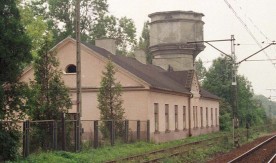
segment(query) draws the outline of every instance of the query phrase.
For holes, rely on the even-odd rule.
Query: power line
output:
[[[253,21],[248,15],[247,13],[246,15],[246,13],[240,5],[238,5],[237,0],[234,0],[238,6],[241,11],[245,13],[245,18],[249,20],[253,26],[254,28],[255,26],[255,29],[267,40],[265,41],[272,42],[274,42],[272,40],[268,38],[266,34],[264,34],[264,33]],[[273,46],[274,52],[276,52],[276,48],[274,47]]]
[[[247,14],[245,14],[245,18],[247,18],[258,31],[259,33],[260,31],[260,33],[267,41],[271,42],[273,40],[271,40],[267,37],[268,36],[263,33],[265,32],[262,32],[262,31],[253,21]],[[238,4],[237,0],[234,0],[237,4],[240,10],[244,12],[245,13],[242,7],[239,5]]]
[[[228,6],[232,12],[233,12],[235,16],[240,22],[249,34],[257,44],[260,48],[264,48],[262,46],[251,31],[250,30],[247,25],[240,17],[229,2],[226,0],[223,1],[228,5]],[[271,59],[268,54],[264,51],[263,52],[267,57],[273,65],[276,70],[276,66]]]

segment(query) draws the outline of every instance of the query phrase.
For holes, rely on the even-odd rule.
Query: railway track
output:
[[[275,163],[276,161],[276,153],[269,159],[268,163]]]
[[[276,143],[276,135],[273,136],[259,144],[253,148],[249,150],[241,155],[235,158],[228,162],[229,163],[241,163],[246,162],[244,163],[251,162],[276,162],[276,147],[275,149]]]
[[[187,154],[192,151],[196,148],[201,147],[199,148],[209,147],[213,145],[218,143],[222,139],[226,137],[225,135],[221,136],[218,136],[216,137],[203,140],[189,143],[184,144],[173,147],[162,149],[146,153],[136,155],[120,159],[107,161],[106,163],[126,162],[142,162],[144,163],[157,162],[166,158],[172,157],[174,156],[183,155]]]

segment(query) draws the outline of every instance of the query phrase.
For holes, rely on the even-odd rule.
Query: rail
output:
[[[120,159],[107,161],[106,163],[114,163],[118,162],[131,161],[140,159],[144,158],[151,158],[148,156],[152,156],[157,155],[157,157],[151,159],[145,160],[142,162],[147,163],[152,162],[156,162],[165,158],[171,157],[186,153],[192,150],[187,149],[183,150],[180,150],[184,147],[188,147],[194,145],[201,145],[205,143],[205,142],[209,142],[212,140],[219,140],[220,138],[224,138],[228,136],[223,135],[222,136],[218,136],[211,138],[198,141],[194,142],[192,142],[176,146],[162,149],[153,151],[152,152],[144,153],[127,157]],[[209,146],[214,144],[216,143],[208,143],[204,146]],[[142,160],[138,160],[140,161]]]
[[[270,159],[267,163],[271,163],[275,161],[276,157],[276,152]]]
[[[276,139],[276,135],[275,135],[270,138],[261,143],[248,151],[239,156],[228,162],[229,163],[239,162],[240,161],[252,153],[260,148],[266,144],[267,144],[273,140],[275,137]]]

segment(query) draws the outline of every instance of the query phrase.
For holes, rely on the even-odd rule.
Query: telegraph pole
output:
[[[76,0],[76,8],[75,6],[76,14],[76,68],[77,68],[76,72],[77,78],[76,76],[77,89],[76,94],[77,92],[77,120],[76,124],[77,128],[76,135],[76,151],[80,151],[80,147],[81,127],[81,121],[80,121],[82,114],[82,101],[81,94],[82,96],[81,85],[81,60],[80,41],[80,0]]]

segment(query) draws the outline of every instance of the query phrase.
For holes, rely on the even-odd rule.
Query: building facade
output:
[[[153,64],[149,64],[145,63],[145,55],[140,50],[136,54],[137,58],[126,57],[114,54],[116,46],[114,41],[109,39],[97,41],[95,46],[84,43],[81,44],[82,94],[82,120],[99,120],[100,112],[98,108],[97,95],[100,85],[102,74],[109,59],[111,59],[115,67],[116,72],[115,77],[117,81],[121,83],[123,89],[122,94],[123,101],[123,106],[125,110],[125,118],[132,120],[150,120],[150,135],[152,140],[156,142],[161,142],[185,138],[189,136],[202,134],[217,131],[219,130],[219,98],[205,90],[201,89],[193,66],[195,57],[200,51],[204,49],[204,45],[187,45],[187,40],[194,41],[203,39],[203,32],[201,35],[203,24],[201,20],[202,14],[192,12],[178,11],[155,13],[150,15],[152,20],[151,25],[151,38],[159,37],[157,42],[151,39],[151,43],[150,50],[154,57]],[[70,95],[74,107],[69,111],[72,113],[76,113],[76,41],[71,38],[66,38],[53,48],[60,62],[60,68],[63,72],[62,78],[70,90]],[[24,71],[20,81],[28,82],[34,79],[32,66]],[[157,35],[164,30],[168,30],[166,36]],[[185,37],[186,41],[182,39],[176,40],[172,37]],[[171,30],[179,33],[171,37]],[[181,34],[185,29],[187,33],[194,31],[197,33]],[[161,43],[167,40],[167,41],[163,48]],[[183,28],[188,21],[190,26]],[[163,24],[166,28],[161,28]]]

